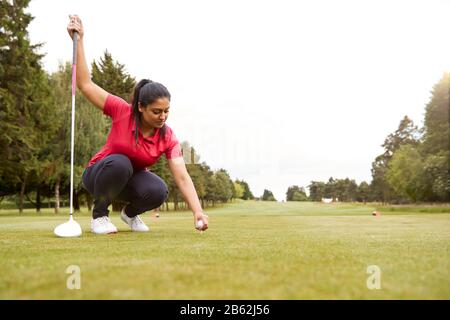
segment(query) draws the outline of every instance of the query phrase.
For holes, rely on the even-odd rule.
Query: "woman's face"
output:
[[[170,102],[167,97],[159,98],[150,104],[145,107],[139,106],[139,111],[142,113],[141,120],[144,126],[149,126],[155,128],[160,128],[164,126],[166,119],[167,121],[170,106]]]

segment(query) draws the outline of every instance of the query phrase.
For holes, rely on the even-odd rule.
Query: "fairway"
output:
[[[0,299],[450,299],[450,213],[383,212],[381,217],[370,216],[375,207],[353,204],[287,203],[242,201],[219,208],[207,210],[210,220],[210,229],[202,234],[194,230],[190,212],[162,212],[160,219],[152,218],[148,213],[143,217],[152,230],[148,233],[131,233],[115,212],[109,216],[119,229],[119,234],[105,236],[95,235],[89,232],[90,217],[86,209],[75,217],[83,229],[83,237],[67,239],[55,238],[52,228],[68,219],[67,210],[57,216],[46,210],[39,216],[33,211],[28,211],[21,216],[15,211],[0,210]],[[69,276],[65,270],[71,265],[79,266],[81,273],[81,289],[68,290],[65,284]],[[369,290],[366,283],[369,276],[367,267],[377,265],[381,271],[380,289]]]

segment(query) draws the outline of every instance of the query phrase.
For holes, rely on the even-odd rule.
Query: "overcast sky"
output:
[[[395,131],[403,116],[407,115],[421,126],[432,87],[450,67],[450,0],[368,0],[250,1],[244,0],[210,1],[137,1],[33,0],[28,10],[36,18],[29,27],[31,42],[44,42],[44,67],[51,72],[57,70],[58,62],[71,60],[72,44],[66,30],[69,14],[79,14],[85,27],[85,47],[88,64],[100,57],[106,49],[137,79],[148,78],[163,83],[172,94],[171,113],[168,122],[180,140],[188,140],[213,169],[226,168],[232,177],[247,180],[255,196],[260,196],[265,188],[272,190],[278,200],[284,199],[288,186],[295,184],[306,188],[311,180],[326,181],[329,177],[354,179],[358,182],[371,180],[371,163],[382,150],[380,146],[388,134]]]

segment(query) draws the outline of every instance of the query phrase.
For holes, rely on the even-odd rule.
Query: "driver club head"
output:
[[[82,230],[79,224],[70,216],[70,218],[68,222],[58,225],[54,230],[55,235],[59,237],[78,237],[82,234]]]

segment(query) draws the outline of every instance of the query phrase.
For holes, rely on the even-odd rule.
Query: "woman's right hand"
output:
[[[78,40],[82,39],[84,34],[84,31],[81,19],[76,15],[69,15],[69,19],[70,19],[69,23],[67,27],[67,30],[71,38],[73,39],[73,35],[75,31],[78,33]]]

